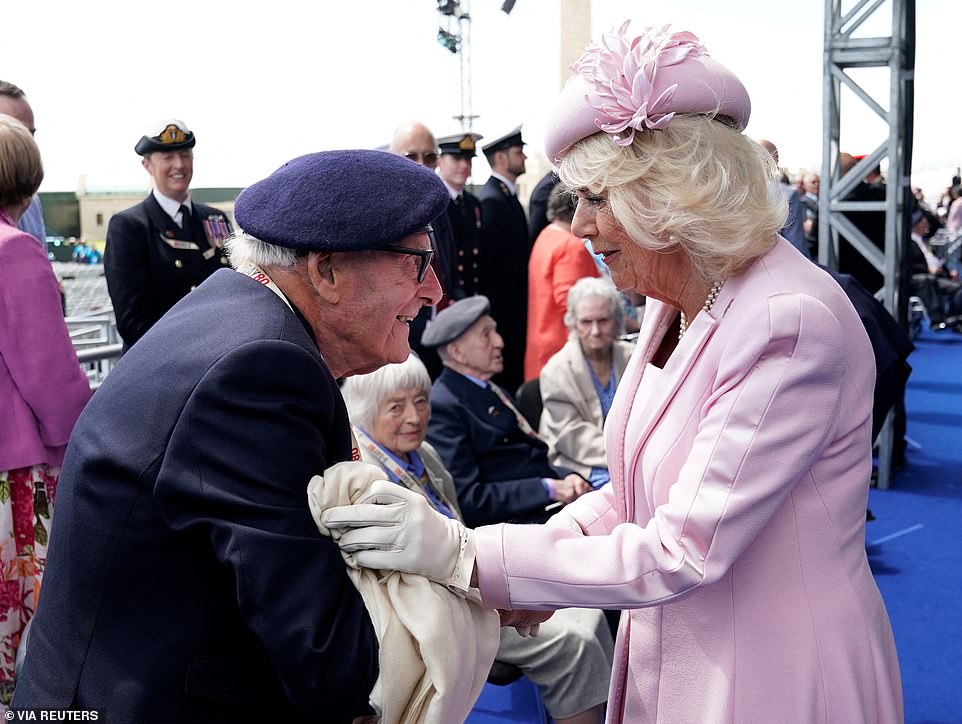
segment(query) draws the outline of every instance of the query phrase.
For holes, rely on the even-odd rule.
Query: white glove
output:
[[[474,563],[474,547],[470,532],[458,521],[447,517],[434,510],[423,496],[395,483],[375,480],[370,486],[369,493],[359,499],[352,505],[328,508],[321,516],[321,523],[333,532],[346,562],[353,567],[403,571],[421,575],[457,591],[467,592]]]
[[[553,528],[567,529],[584,536],[584,531],[574,517],[565,511],[561,510],[553,515],[546,521],[545,526]]]

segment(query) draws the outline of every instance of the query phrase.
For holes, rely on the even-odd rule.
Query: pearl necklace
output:
[[[702,306],[702,311],[709,312],[712,308],[719,294],[724,283],[716,281],[712,285],[705,301]],[[680,341],[687,330],[689,325],[687,317],[684,311],[680,311],[679,331],[678,338]]]

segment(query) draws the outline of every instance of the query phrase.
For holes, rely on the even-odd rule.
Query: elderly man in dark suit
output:
[[[482,218],[478,292],[491,300],[491,312],[505,341],[504,369],[495,380],[513,393],[524,380],[523,365],[526,344],[528,261],[531,249],[525,212],[517,197],[516,180],[526,172],[521,126],[482,147],[493,174],[479,192]]]
[[[105,275],[116,318],[117,328],[124,342],[125,349],[130,347],[178,301],[214,272],[229,264],[221,246],[231,230],[225,214],[213,207],[191,200],[189,189],[192,178],[195,136],[182,121],[173,119],[164,122],[136,144],[135,150],[154,183],[154,190],[144,201],[112,217],[108,225],[104,258]]]
[[[502,522],[543,522],[555,503],[568,503],[592,488],[581,475],[553,468],[548,461],[548,447],[526,421],[502,388],[490,381],[502,369],[504,342],[491,315],[489,299],[481,295],[460,300],[440,313],[423,338],[425,345],[437,347],[445,368],[432,387],[428,440],[436,449],[454,480],[465,523],[470,527]]]
[[[235,213],[242,231],[228,243],[233,269],[220,270],[176,305],[119,362],[77,422],[60,478],[55,525],[41,597],[13,707],[103,709],[112,721],[297,722],[347,722],[368,712],[368,696],[377,676],[378,647],[372,624],[333,541],[320,535],[308,509],[306,486],[312,475],[337,462],[356,458],[346,409],[334,379],[402,361],[409,355],[408,326],[422,306],[436,303],[442,292],[433,269],[427,225],[444,212],[450,198],[436,175],[404,159],[379,151],[334,151],[298,157],[240,194]]]

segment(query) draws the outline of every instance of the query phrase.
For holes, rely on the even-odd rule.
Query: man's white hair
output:
[[[272,244],[262,241],[242,231],[236,231],[225,242],[226,251],[230,262],[233,268],[238,269],[251,265],[262,267],[275,267],[292,268],[307,255],[293,249]]]

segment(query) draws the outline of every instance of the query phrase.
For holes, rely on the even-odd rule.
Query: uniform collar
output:
[[[181,205],[186,206],[190,212],[193,212],[191,199],[189,193],[186,199],[182,203],[164,195],[154,188],[152,192],[154,197],[164,212],[168,214],[173,219],[179,211]]]
[[[507,188],[511,194],[517,196],[516,184],[505,177],[497,173],[492,171],[491,175],[495,178],[504,183]]]
[[[452,200],[456,200],[462,194],[463,190],[457,190],[450,184],[442,178],[441,179],[448,191],[452,199]]]

